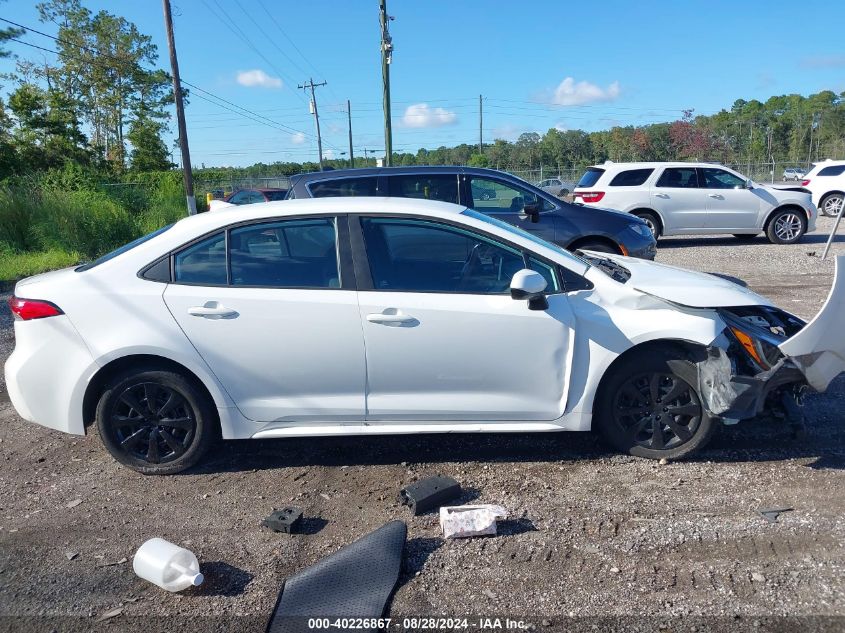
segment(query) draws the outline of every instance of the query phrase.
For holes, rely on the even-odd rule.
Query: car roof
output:
[[[492,169],[451,165],[417,165],[413,166],[354,168],[302,173],[290,176],[292,185],[301,181],[307,182],[343,178],[389,175],[397,175],[418,173],[435,174],[453,174],[457,173],[474,175],[504,175],[512,177],[512,175]]]
[[[430,214],[434,217],[460,214],[465,210],[465,206],[439,201],[392,197],[324,197],[265,202],[224,208],[187,217],[176,223],[175,227],[190,232],[201,232],[239,222],[297,215],[340,214],[358,213],[377,214],[398,213],[402,214],[413,213]]]
[[[697,167],[701,166],[722,167],[726,167],[722,164],[717,162],[693,161],[654,161],[650,162],[608,162],[592,165],[593,168],[608,169],[622,168],[626,169],[637,168],[678,167]]]

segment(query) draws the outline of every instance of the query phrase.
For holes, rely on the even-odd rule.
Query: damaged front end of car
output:
[[[700,350],[697,358],[670,361],[673,371],[689,383],[697,386],[707,413],[731,424],[766,412],[789,420],[796,428],[803,425],[802,398],[807,391],[824,392],[833,379],[845,370],[845,339],[838,330],[845,320],[845,255],[836,259],[836,273],[833,286],[824,307],[810,323],[773,306],[757,305],[718,308],[717,313],[726,326],[723,332],[712,344]]]

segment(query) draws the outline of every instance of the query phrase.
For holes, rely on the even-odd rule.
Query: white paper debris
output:
[[[507,511],[504,507],[495,505],[467,505],[463,506],[444,506],[440,508],[439,520],[445,538],[460,538],[496,534],[496,520],[507,518]]]

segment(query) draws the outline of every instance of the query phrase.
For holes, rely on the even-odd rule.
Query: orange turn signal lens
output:
[[[760,366],[765,368],[769,366],[769,363],[762,359],[751,337],[741,330],[731,326],[730,329],[731,331],[743,347],[749,354]]]

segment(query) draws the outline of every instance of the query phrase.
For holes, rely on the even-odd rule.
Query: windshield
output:
[[[555,244],[542,239],[520,228],[471,209],[467,209],[461,214],[495,226],[529,240],[534,243],[553,250],[569,259],[582,265],[590,265],[588,261],[574,254]]]

